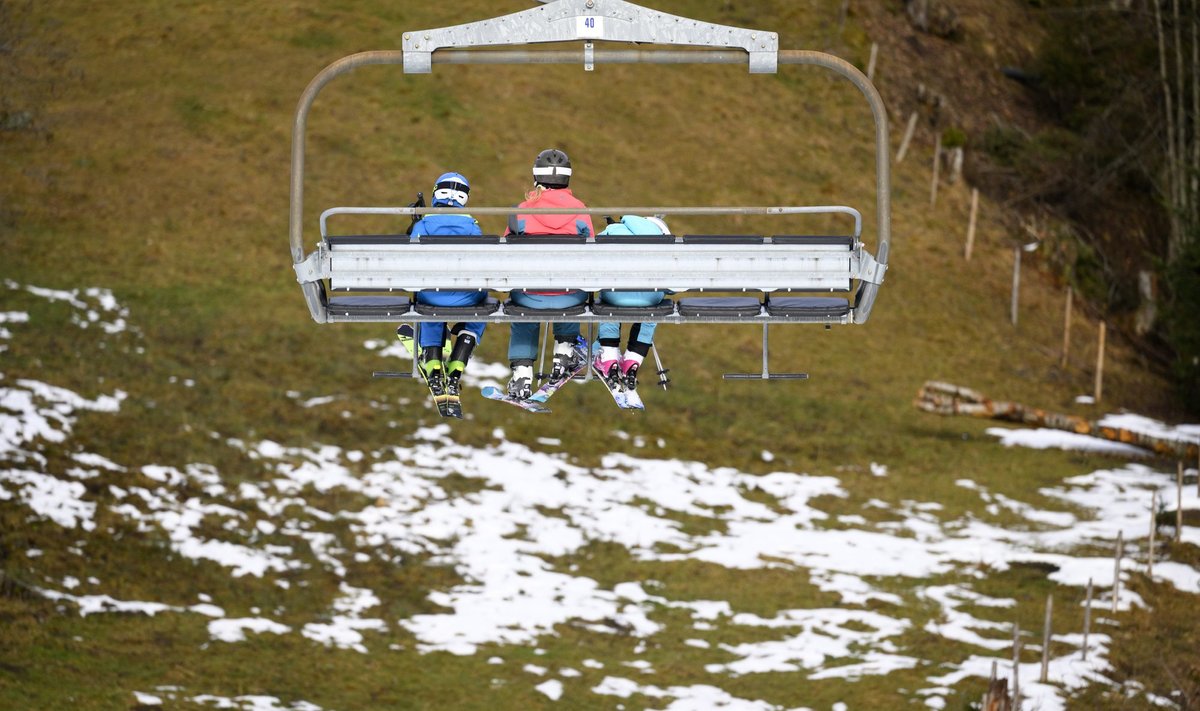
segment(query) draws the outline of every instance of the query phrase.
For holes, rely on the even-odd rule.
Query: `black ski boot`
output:
[[[458,335],[446,366],[446,392],[450,400],[450,406],[453,416],[462,417],[462,412],[460,399],[461,393],[461,379],[466,366],[477,343],[477,339],[472,333],[464,332]]]

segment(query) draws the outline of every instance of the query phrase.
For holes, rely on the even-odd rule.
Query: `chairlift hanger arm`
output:
[[[289,238],[294,265],[305,262],[302,234],[304,157],[307,115],[320,90],[333,79],[356,68],[371,65],[402,65],[407,73],[430,72],[434,63],[459,64],[616,64],[637,63],[664,64],[749,64],[752,72],[775,72],[778,64],[810,64],[828,68],[853,82],[869,101],[875,123],[878,235],[877,256],[871,259],[871,277],[862,280],[855,302],[853,323],[864,323],[869,316],[888,260],[890,240],[890,173],[887,113],[880,94],[862,72],[843,59],[819,52],[800,50],[778,51],[776,34],[715,25],[653,11],[621,0],[559,0],[506,17],[522,16],[522,30],[529,36],[498,43],[521,45],[577,39],[589,44],[580,50],[477,50],[485,45],[468,36],[464,44],[454,45],[454,35],[446,35],[452,42],[436,48],[409,46],[407,42],[435,42],[434,29],[406,39],[405,50],[363,52],[334,61],[311,80],[299,100],[293,128],[290,192]],[[590,46],[592,39],[694,46],[687,50],[595,50]],[[318,284],[309,282],[301,285],[313,319],[321,323],[330,320]],[[696,33],[717,32],[697,43],[692,35],[674,36],[666,31],[666,24],[697,28]],[[639,21],[627,28],[619,18],[621,12],[633,12]],[[649,27],[653,33],[648,40],[617,32],[640,32]],[[602,23],[590,23],[582,21],[606,11],[610,13]],[[743,41],[747,31],[761,44],[757,48]],[[504,17],[461,26],[456,29],[496,22]],[[560,37],[572,25],[574,36]],[[611,23],[607,17],[619,17]]]

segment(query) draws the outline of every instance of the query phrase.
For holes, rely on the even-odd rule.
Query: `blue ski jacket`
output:
[[[422,235],[481,235],[482,231],[477,221],[469,215],[463,214],[434,214],[427,215],[415,224],[411,233],[412,238]]]
[[[635,215],[624,215],[620,222],[608,225],[599,235],[658,235],[663,234],[662,230],[653,222],[643,217]],[[618,306],[653,306],[661,301],[667,291],[626,292],[602,291],[598,294],[603,302]],[[651,336],[654,330],[650,330]]]
[[[658,235],[663,234],[660,228],[648,219],[635,215],[627,215],[622,217],[621,221],[609,225],[599,234],[604,235]]]

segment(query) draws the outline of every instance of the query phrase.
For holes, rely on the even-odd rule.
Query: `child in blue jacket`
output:
[[[481,340],[486,322],[457,323],[447,330],[447,323],[426,322],[419,324],[417,337],[419,366],[431,388],[443,388],[450,395],[460,395],[460,379],[474,349]],[[482,235],[481,230],[476,220],[467,214],[430,214],[415,223],[410,234],[415,238],[424,235]],[[450,207],[465,208],[471,188],[466,177],[456,171],[440,175],[435,185],[432,203],[433,207]],[[441,306],[459,306],[478,305],[487,298],[487,291],[445,291],[423,290],[416,294],[417,303]],[[448,362],[443,362],[443,348],[449,336],[455,338]]]

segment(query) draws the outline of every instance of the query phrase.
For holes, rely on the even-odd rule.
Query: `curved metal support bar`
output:
[[[844,76],[857,86],[867,99],[875,121],[876,147],[878,243],[876,260],[885,271],[888,263],[891,233],[890,166],[889,128],[886,107],[879,92],[865,74],[845,60],[825,53],[803,50],[789,50],[780,53],[780,62],[784,64],[812,64],[830,69]],[[869,318],[879,287],[879,283],[864,283],[858,292],[854,308],[854,323],[865,323]]]
[[[480,207],[469,210],[471,216],[503,216],[515,214],[585,214],[598,216],[637,215],[783,215],[806,214],[847,214],[854,218],[854,238],[858,239],[861,234],[862,220],[861,213],[854,208],[846,206],[789,206],[767,207],[736,207],[615,207],[559,208]],[[320,217],[320,232],[323,239],[327,236],[327,221],[330,216],[345,214],[378,215],[463,214],[463,208],[365,207],[334,207],[323,211]]]
[[[304,258],[302,239],[303,185],[307,116],[312,104],[322,88],[336,77],[362,66],[374,65],[403,64],[403,53],[399,51],[370,51],[349,55],[330,64],[312,79],[302,94],[298,104],[294,120],[292,142],[290,184],[289,238],[294,265],[302,262]]]

